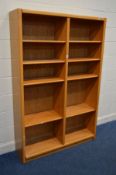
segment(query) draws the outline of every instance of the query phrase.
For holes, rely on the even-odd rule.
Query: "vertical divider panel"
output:
[[[66,46],[66,52],[65,67],[65,91],[64,96],[65,100],[64,105],[64,142],[65,144],[65,140],[66,126],[66,117],[67,103],[67,83],[68,69],[68,65],[69,51],[69,43],[70,29],[70,19],[71,18],[67,17],[67,31]]]
[[[62,143],[64,144],[64,126],[65,114],[64,110],[65,112],[65,84],[66,68],[66,61],[65,62],[63,66],[63,69],[60,75],[64,80],[63,84],[61,85],[60,92],[58,95],[57,92],[55,97],[56,99],[55,107],[54,105],[56,111],[59,111],[60,115],[63,116],[62,122],[61,123],[57,132],[57,136]],[[67,39],[67,19],[66,17],[64,22],[62,35],[60,39],[62,40],[62,39],[66,41]],[[65,46],[63,54],[62,53],[61,58],[62,60],[66,60],[66,59],[66,43]],[[57,26],[60,27],[60,25]],[[56,89],[57,91],[57,86]]]

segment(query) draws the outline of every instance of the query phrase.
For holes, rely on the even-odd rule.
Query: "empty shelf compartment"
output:
[[[64,71],[64,65],[62,64],[44,64],[38,65],[38,64],[36,65],[25,65],[24,68],[24,79],[25,85],[27,81],[27,85],[29,82],[30,84],[35,82],[35,83],[37,82],[38,84],[43,82],[44,84],[45,82],[43,81],[46,81],[46,83],[48,82],[49,84],[50,79],[52,82],[52,78],[54,82],[56,79],[56,83],[59,79],[59,81],[62,80],[63,80],[62,72]]]
[[[93,62],[87,62],[89,63],[83,62],[84,63],[79,62],[81,63],[69,63],[68,66],[68,76],[82,75],[86,74],[87,75],[92,74],[96,74],[97,75],[99,71],[99,63]]]
[[[101,21],[88,20],[84,19],[83,20],[81,19],[71,19],[70,26],[70,40],[75,40],[73,41],[78,40],[83,41],[83,40],[87,41],[85,40],[90,41],[100,41],[102,39],[103,27],[103,22]]]
[[[70,43],[69,48],[69,56],[70,60],[72,58],[93,58],[91,59],[96,58],[101,58],[101,44],[97,43],[88,43],[90,44],[86,43],[78,43],[80,44],[76,43]]]
[[[61,140],[62,142],[62,136],[59,136],[58,134],[61,128],[62,124],[62,120],[60,121],[56,121],[44,124],[41,124],[39,125],[26,128],[26,147],[25,149],[26,159],[29,159],[36,156],[49,152],[61,147],[62,145]]]
[[[92,110],[96,110],[97,101],[97,97],[98,89],[96,89],[96,87],[98,84],[98,80],[96,79],[84,79],[86,80],[70,81],[68,82],[67,89],[67,118],[70,114],[70,116],[80,113],[83,113],[83,111],[87,112]]]
[[[51,121],[53,116],[54,115],[58,117],[63,115],[63,108],[62,108],[64,100],[63,95],[63,84],[61,83],[53,83],[51,84],[45,84],[33,86],[28,86],[24,88],[24,98],[25,114],[23,115],[29,115],[31,114],[37,116],[39,115],[40,117],[40,119],[43,115],[44,114],[48,114],[48,112],[50,117],[51,115]],[[41,113],[41,112],[45,112],[46,113]],[[40,115],[38,114],[40,113]],[[40,120],[42,120],[41,118]]]
[[[54,59],[57,60],[63,60],[65,59],[66,49],[64,44],[48,43],[40,43],[42,44],[36,43],[23,43],[23,55],[24,61],[40,61],[38,60],[43,61],[48,60],[49,62],[49,60],[53,61]]]
[[[34,40],[36,39],[41,40],[66,40],[66,31],[65,33],[66,27],[66,18],[62,17],[47,16],[43,15],[29,14],[23,14],[23,39]]]
[[[95,113],[93,112],[94,113],[90,113],[77,116],[71,117],[66,119],[66,145],[80,142],[94,137],[94,133],[95,127],[94,129],[95,117]]]
[[[50,151],[54,151],[62,147],[62,145],[60,141],[56,138],[51,138],[53,139],[50,139],[40,142],[30,145],[27,145],[25,148],[25,157],[26,159],[30,159],[37,156],[42,155],[46,153],[49,153]]]

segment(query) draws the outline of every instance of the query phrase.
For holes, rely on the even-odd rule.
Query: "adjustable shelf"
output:
[[[78,44],[83,43],[91,44],[92,42],[92,44],[101,43],[101,41],[93,41],[87,40],[89,41],[84,40],[80,41],[82,40],[74,41],[73,40],[68,42],[73,43],[80,43]]]
[[[97,78],[99,76],[95,74],[85,74],[83,75],[74,75],[70,76],[67,78],[69,81],[74,80],[79,80],[86,79]]]
[[[83,103],[75,105],[67,106],[66,111],[66,116],[67,118],[70,117],[78,115],[87,113],[95,111],[95,109],[87,104],[86,103]]]
[[[98,106],[99,91],[101,72],[101,68],[103,57],[104,38],[106,19],[102,18],[77,16],[72,15],[40,12],[30,10],[16,9],[10,13],[11,46],[12,62],[12,67],[13,77],[17,77],[13,81],[13,87],[14,117],[15,127],[16,149],[21,153],[22,162],[26,162],[34,158],[62,149],[71,145],[83,142],[95,138],[96,132],[96,126]]]
[[[42,79],[30,80],[25,80],[24,82],[24,86],[28,86],[41,84],[56,83],[65,81],[61,78],[42,78],[44,79],[40,78]]]
[[[23,61],[23,65],[31,65],[44,64],[53,64],[56,63],[54,64],[63,63],[66,61],[64,60],[52,59],[54,60],[35,60],[27,61]]]
[[[87,129],[81,129],[80,131],[76,131],[72,133],[67,134],[66,137],[66,145],[68,145],[81,142],[86,140],[94,138],[94,134],[90,131]]]
[[[50,110],[42,112],[31,114],[25,115],[24,118],[24,123],[25,127],[28,127],[36,125],[41,124],[48,122],[54,121],[57,120],[62,119],[62,116],[58,114],[58,113],[53,110]]]
[[[65,41],[61,41],[57,40],[59,41],[55,40],[23,40],[24,43],[62,43],[60,44],[65,43],[67,42]]]
[[[68,61],[69,63],[74,62],[96,62],[101,60],[98,58],[69,58]]]

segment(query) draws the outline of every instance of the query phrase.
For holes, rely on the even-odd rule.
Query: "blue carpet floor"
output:
[[[102,125],[97,128],[97,138],[95,141],[91,141],[84,144],[78,145],[69,149],[64,150],[54,154],[38,159],[35,160],[24,165],[20,163],[19,159],[16,153],[14,152],[6,154],[0,156],[0,175],[9,175],[7,174],[14,175],[116,175],[116,122],[112,122]]]

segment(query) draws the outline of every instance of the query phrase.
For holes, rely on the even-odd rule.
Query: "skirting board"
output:
[[[111,114],[100,117],[98,117],[97,125],[99,125],[112,121],[116,120],[116,113],[111,113]]]
[[[5,142],[7,143],[0,144],[0,155],[6,153],[11,152],[15,150],[15,142],[13,141],[9,141],[11,142]]]
[[[6,153],[10,152],[15,150],[15,142],[13,141],[9,142],[3,144],[0,144],[0,155]],[[104,116],[98,118],[97,125],[99,125],[112,121],[116,120],[116,113],[114,113]]]

